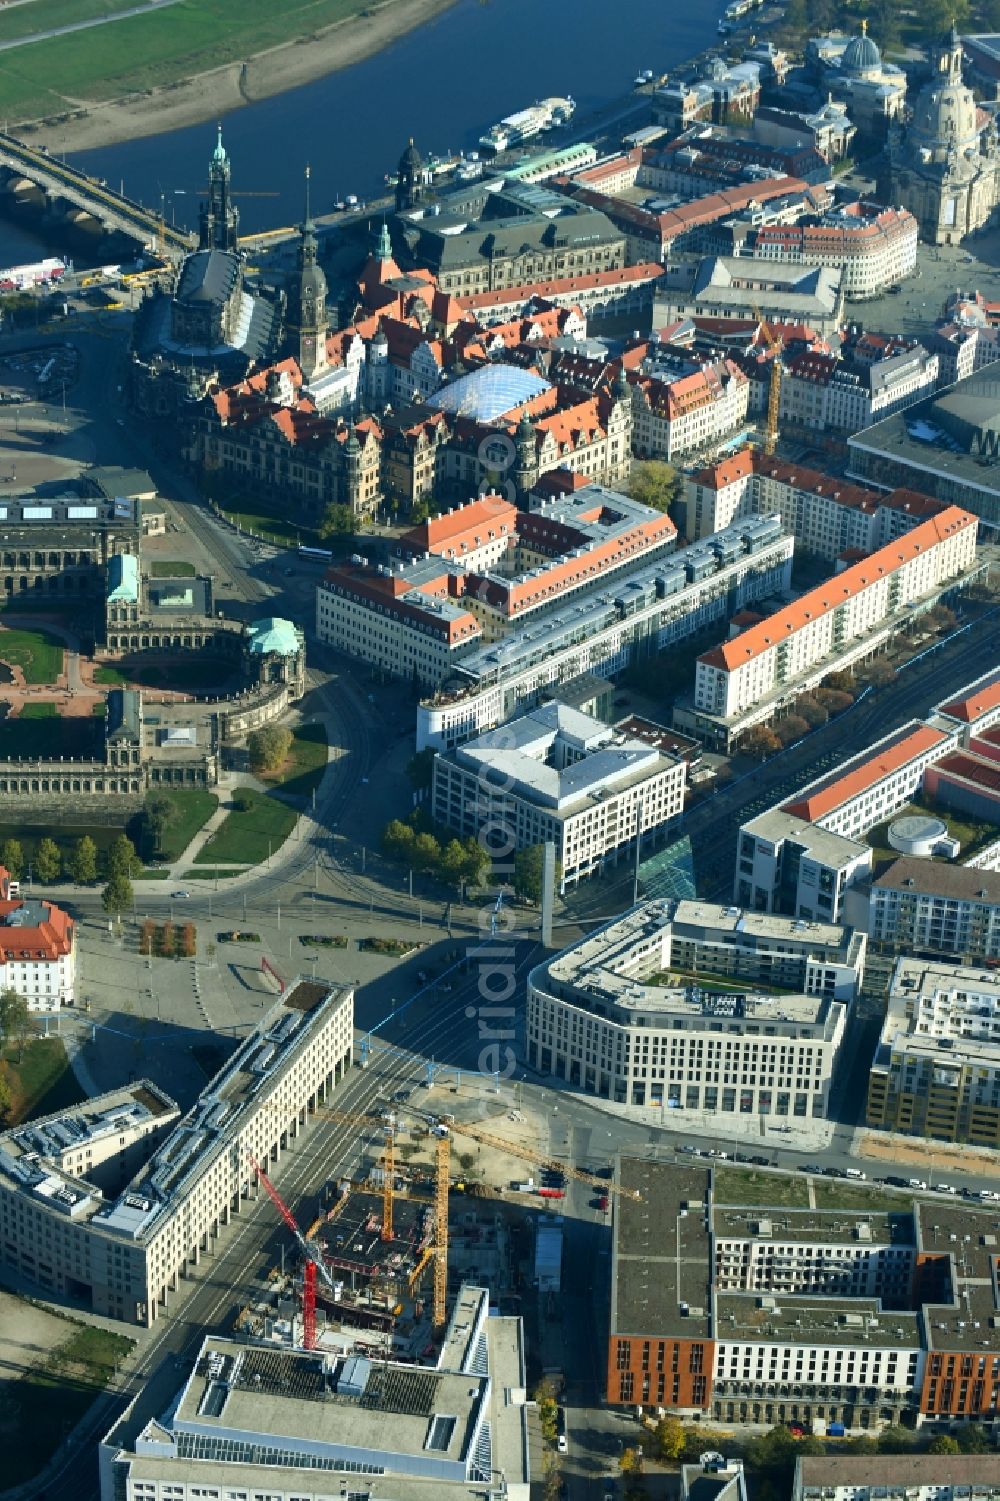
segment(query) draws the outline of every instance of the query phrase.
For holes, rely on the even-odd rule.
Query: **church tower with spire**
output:
[[[288,332],[297,342],[295,356],[307,385],[327,368],[326,340],[327,328],[327,281],[319,264],[316,229],[311,217],[309,193],[310,169],[306,167],[305,217],[301,227],[296,272],[287,293],[286,325]]]
[[[208,197],[200,204],[199,225],[199,248],[236,252],[238,248],[239,211],[233,203],[230,181],[231,163],[222,141],[222,122],[218,126],[217,143],[209,164]]]

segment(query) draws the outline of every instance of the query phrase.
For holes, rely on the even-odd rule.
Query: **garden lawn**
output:
[[[103,860],[114,839],[128,829],[121,825],[97,826],[59,824],[54,826],[43,824],[20,824],[6,821],[0,822],[0,843],[8,838],[17,840],[21,844],[25,863],[23,876],[27,874],[28,864],[34,861],[38,845],[42,839],[47,837],[53,839],[65,858],[69,856],[78,840],[88,835],[97,846],[99,872],[103,871]]]
[[[57,704],[52,701],[25,702],[21,707],[18,717],[23,720],[40,719],[49,719],[57,717]]]
[[[63,670],[64,648],[61,641],[40,626],[32,629],[16,628],[0,630],[0,660],[23,670],[26,684],[46,684],[55,682]]]
[[[302,725],[294,731],[292,745],[285,763],[276,773],[263,775],[262,779],[273,786],[280,786],[284,793],[306,797],[319,785],[327,764],[328,754],[328,744],[324,725],[314,723]]]
[[[68,1337],[44,1362],[7,1387],[7,1401],[17,1406],[17,1441],[5,1445],[4,1484],[12,1486],[31,1480],[45,1465],[62,1442],[113,1378],[117,1364],[132,1351],[135,1342],[122,1335],[67,1319]]]
[[[270,794],[251,794],[250,806],[244,811],[233,809],[195,858],[195,867],[201,864],[212,865],[217,862],[256,865],[264,863],[270,853],[275,853],[294,828],[297,815],[293,810]]]
[[[150,576],[156,578],[171,578],[196,577],[196,566],[190,562],[179,560],[152,561],[148,566]]]
[[[126,684],[128,680],[126,676],[119,668],[105,664],[96,668],[93,675],[95,685],[120,686]]]
[[[754,1207],[772,1205],[779,1206],[809,1208],[808,1185],[804,1179],[767,1172],[759,1172],[726,1166],[720,1166],[715,1169],[713,1190],[715,1201],[721,1205]]]
[[[286,520],[282,516],[261,511],[233,510],[223,507],[223,513],[229,521],[241,527],[243,531],[249,532],[282,546],[293,547],[300,545],[323,546],[318,533],[310,529]]]
[[[179,859],[194,838],[217,809],[219,800],[216,794],[202,789],[170,789],[160,788],[157,794],[168,799],[175,811],[174,818],[163,827],[158,857],[171,863]]]
[[[270,0],[242,0],[237,8],[228,0],[182,0],[182,3],[0,53],[0,116],[12,120],[65,111],[78,101],[107,99],[173,82],[315,32],[363,10],[370,0],[287,0],[279,7]],[[0,13],[0,37],[23,35],[25,19],[32,31],[66,24],[68,14],[82,19],[127,8],[127,0],[105,6],[94,0],[75,0],[33,0],[32,5]]]
[[[86,1096],[72,1071],[61,1039],[53,1037],[48,1039],[37,1038],[27,1043],[19,1063],[16,1040],[8,1045],[0,1056],[0,1070],[11,1091],[12,1105],[6,1124],[15,1125],[22,1121],[67,1109],[81,1102]]]

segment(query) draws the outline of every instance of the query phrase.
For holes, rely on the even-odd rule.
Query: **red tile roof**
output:
[[[977,517],[955,506],[949,506],[939,514],[919,524],[906,534],[821,584],[732,641],[724,643],[699,659],[732,672],[791,636],[797,631],[841,605],[845,599],[855,597],[879,578],[891,575],[896,569],[959,530],[979,526]]]
[[[499,536],[504,527],[509,536],[513,537],[517,528],[518,512],[514,504],[494,494],[488,494],[451,512],[435,517],[403,534],[399,542],[415,551],[438,554],[448,551],[460,552],[464,541],[469,550],[482,544],[491,529]]]
[[[1000,671],[992,681],[965,698],[953,700],[941,706],[941,712],[966,723],[972,723],[990,711],[1000,707]]]
[[[12,960],[27,960],[53,962],[70,953],[74,939],[74,924],[68,913],[48,900],[40,902],[47,916],[36,926],[8,926],[8,918],[25,905],[21,900],[0,900],[0,962],[6,963]],[[7,871],[1,867],[2,887],[6,891],[9,878]]]
[[[947,743],[948,737],[942,732],[925,725],[921,725],[899,737],[894,743],[878,750],[874,756],[833,779],[824,786],[801,798],[783,805],[783,811],[812,823],[838,808],[937,746]]]
[[[947,776],[954,779],[972,783],[988,795],[994,797],[1000,794],[1000,766],[986,758],[960,751],[945,757],[935,765],[940,776]]]

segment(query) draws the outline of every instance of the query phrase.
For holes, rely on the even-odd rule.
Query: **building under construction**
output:
[[[336,1202],[311,1233],[334,1280],[333,1289],[318,1284],[316,1301],[338,1320],[368,1328],[389,1328],[404,1304],[414,1299],[423,1275],[435,1252],[435,1213],[433,1201],[394,1194],[391,1237],[384,1238],[384,1193],[342,1182]]]

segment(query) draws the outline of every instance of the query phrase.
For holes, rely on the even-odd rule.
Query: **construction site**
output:
[[[380,1107],[365,1117],[323,1112],[339,1123],[361,1127],[362,1154],[354,1178],[336,1178],[323,1187],[316,1216],[304,1231],[257,1163],[257,1175],[295,1241],[296,1255],[281,1260],[237,1317],[237,1328],[243,1334],[306,1350],[390,1352],[416,1361],[435,1357],[451,1303],[462,1285],[475,1282],[488,1286],[497,1304],[516,1305],[523,1282],[536,1280],[522,1269],[538,1236],[533,1227],[529,1246],[521,1234],[532,1218],[526,1211],[541,1199],[542,1219],[557,1220],[567,1175],[590,1184],[605,1204],[612,1185],[606,1180],[551,1161],[533,1148],[469,1123]],[[452,1173],[452,1148],[464,1139],[501,1157],[536,1165],[542,1176],[490,1182],[484,1177],[467,1178]]]

